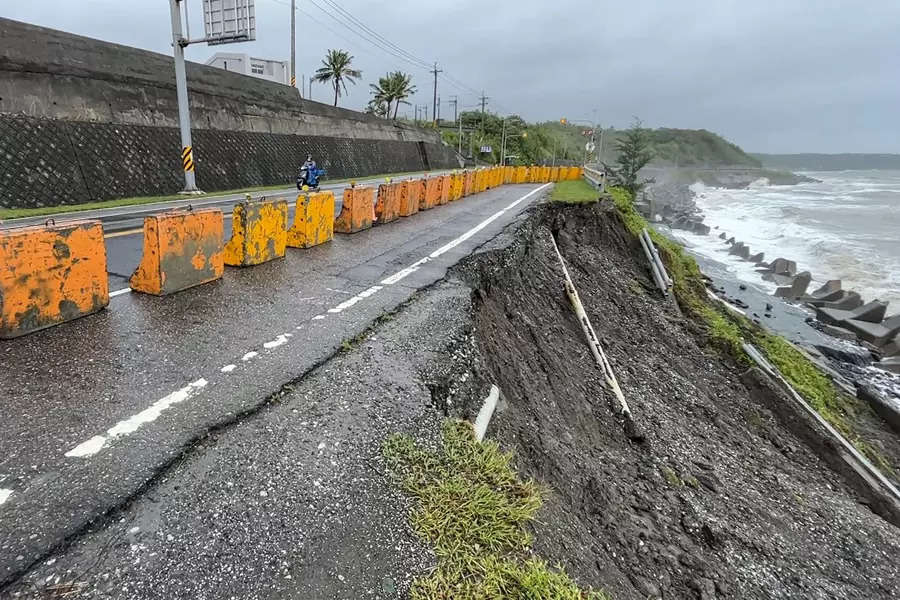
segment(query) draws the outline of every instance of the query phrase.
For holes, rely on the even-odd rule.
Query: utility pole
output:
[[[437,125],[438,104],[437,97],[437,82],[438,74],[444,71],[438,69],[437,61],[434,64],[434,68],[432,72],[434,76],[434,102],[433,111],[434,125]]]
[[[501,144],[500,159],[500,166],[504,166],[505,158],[506,133],[506,118],[504,118],[502,122]]]
[[[296,41],[296,0],[291,0],[291,58],[290,56],[291,63],[290,84],[292,87],[296,87],[296,55],[295,51]],[[301,90],[301,98],[302,96],[302,88]]]
[[[461,156],[462,152],[462,141],[463,131],[462,126],[461,119],[458,119],[459,134],[458,135],[458,152]]]
[[[179,122],[182,150],[181,154],[185,177],[185,187],[182,193],[191,194],[203,193],[196,186],[191,136],[189,107],[184,54],[184,48],[187,44],[187,40],[183,38],[180,0],[170,0],[170,5],[173,41],[176,87],[179,112]]]
[[[482,90],[482,96],[480,97],[482,118],[481,123],[481,128],[484,132],[485,109],[487,102],[489,99]]]
[[[437,108],[436,121],[439,125],[440,122],[441,102],[440,96],[438,96],[437,101]]]
[[[452,104],[454,108],[454,122],[455,124],[458,120],[458,96],[453,96],[452,95],[451,100],[447,101]]]
[[[424,114],[424,121],[428,122],[428,107],[426,103],[424,106],[423,104]]]
[[[415,108],[415,114],[414,121],[417,125],[418,124],[419,110],[419,105],[415,105],[414,110]]]

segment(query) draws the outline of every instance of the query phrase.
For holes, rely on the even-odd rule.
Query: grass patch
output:
[[[746,341],[755,345],[809,404],[861,452],[886,474],[894,475],[894,469],[884,457],[861,437],[852,423],[860,412],[866,410],[859,400],[842,392],[804,355],[783,338],[766,331],[746,318],[728,311],[723,307],[710,305],[701,271],[695,260],[677,243],[649,228],[644,218],[635,210],[630,194],[622,188],[613,188],[610,192],[620,217],[627,230],[636,236],[646,227],[674,283],[674,292],[682,309],[705,324],[712,344],[742,364],[754,364],[742,349],[742,342]]]
[[[555,184],[551,196],[551,200],[555,202],[570,203],[574,204],[592,202],[596,202],[601,194],[593,187],[583,179],[561,181]]]
[[[178,200],[184,200],[210,198],[235,194],[253,193],[280,190],[293,187],[289,182],[282,185],[252,187],[246,188],[211,192],[203,196],[188,196],[175,194],[156,196],[146,196],[116,199],[73,205],[66,205],[29,208],[0,208],[0,220],[86,211],[91,210],[115,208],[126,206],[133,206]],[[358,179],[369,179],[406,176],[418,172],[404,172],[406,173],[369,175],[323,181],[323,184],[345,183]]]
[[[533,480],[522,481],[511,465],[512,453],[503,453],[495,442],[476,442],[471,424],[456,420],[446,420],[443,425],[441,450],[434,452],[420,448],[410,436],[394,435],[386,441],[383,453],[390,468],[404,490],[418,501],[410,519],[415,532],[432,546],[438,559],[436,570],[412,583],[411,600],[498,600],[503,599],[540,600],[604,600],[609,597],[601,591],[579,589],[560,567],[552,568],[531,552],[532,538],[525,528],[541,506],[544,490]]]

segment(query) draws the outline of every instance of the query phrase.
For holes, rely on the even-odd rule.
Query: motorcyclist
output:
[[[308,153],[307,158],[301,167],[298,176],[298,188],[302,189],[302,186],[308,185],[310,181],[314,181],[317,168],[316,162],[313,160],[312,155]]]
[[[308,172],[312,172],[316,167],[316,163],[313,159],[311,154],[308,153],[306,161],[300,169],[307,169]]]

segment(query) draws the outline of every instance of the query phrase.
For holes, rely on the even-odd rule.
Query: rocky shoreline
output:
[[[716,223],[706,223],[702,210],[698,207],[691,185],[701,179],[706,186],[718,183],[718,187],[745,188],[766,178],[763,170],[743,169],[726,169],[695,180],[697,170],[651,169],[644,175],[655,180],[642,194],[637,207],[648,220],[669,229],[677,236],[679,231],[687,231],[697,235],[714,235],[722,240],[722,252],[755,264],[761,280],[778,285],[773,296],[753,302],[746,284],[739,281],[737,286],[725,285],[733,276],[722,268],[709,289],[719,297],[746,312],[754,321],[763,322],[807,351],[820,365],[828,369],[839,384],[867,400],[881,415],[887,408],[888,420],[896,430],[900,430],[900,315],[888,316],[888,303],[875,300],[867,302],[858,291],[843,289],[841,280],[831,280],[814,290],[809,289],[814,277],[808,266],[799,267],[790,257],[778,257],[768,261],[764,253],[756,251],[727,232],[718,230]],[[799,310],[790,312],[789,323],[775,323],[774,306],[782,303]],[[795,175],[793,180],[785,177],[786,185],[799,183],[809,178]],[[818,335],[793,325],[799,318]]]

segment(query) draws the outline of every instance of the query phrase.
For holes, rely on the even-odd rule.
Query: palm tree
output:
[[[406,99],[416,92],[416,87],[411,85],[411,76],[398,71],[388,74],[380,78],[378,84],[370,84],[373,96],[373,103],[386,105],[386,116],[391,117],[396,120],[400,104],[410,104]],[[393,115],[391,115],[391,106],[393,103]]]
[[[391,114],[391,105],[393,98],[390,89],[390,80],[388,76],[379,78],[378,84],[370,84],[371,92],[373,96],[368,105],[373,108],[372,113],[385,118],[389,118]],[[373,110],[376,106],[379,110]]]
[[[382,99],[377,97],[370,100],[365,110],[366,113],[379,117],[384,118],[389,118],[389,109],[386,102]]]
[[[336,50],[332,49],[327,52],[325,59],[322,62],[323,66],[318,69],[314,77],[314,80],[321,83],[331,82],[334,88],[335,94],[334,106],[337,106],[342,88],[344,93],[347,93],[346,83],[356,84],[356,79],[361,78],[361,71],[350,67],[354,57],[344,50]]]

